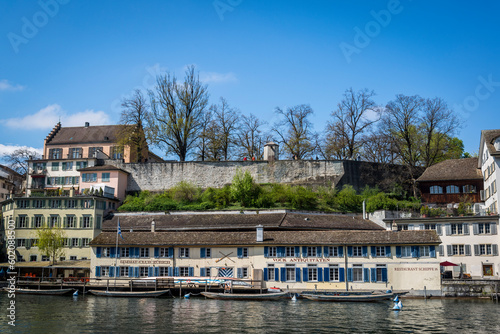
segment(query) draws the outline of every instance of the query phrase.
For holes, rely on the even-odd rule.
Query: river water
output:
[[[433,299],[429,300],[415,299],[403,299],[404,310],[397,312],[392,310],[392,302],[364,303],[325,303],[303,300],[261,301],[219,301],[193,297],[189,299],[171,298],[144,299],[108,298],[93,296],[48,296],[16,295],[16,327],[7,325],[7,309],[9,300],[4,292],[0,296],[1,323],[0,332],[5,333],[166,333],[500,333],[500,305],[486,299]]]

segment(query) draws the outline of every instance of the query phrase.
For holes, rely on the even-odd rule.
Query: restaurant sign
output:
[[[168,260],[119,260],[119,264],[135,264],[154,265],[170,265],[172,261]]]

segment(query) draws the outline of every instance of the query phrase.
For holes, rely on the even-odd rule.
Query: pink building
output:
[[[129,173],[128,172],[114,166],[106,165],[102,166],[96,166],[79,169],[80,175],[80,191],[83,192],[87,189],[96,190],[103,189],[103,195],[108,197],[113,196],[123,201],[126,195],[127,183]]]

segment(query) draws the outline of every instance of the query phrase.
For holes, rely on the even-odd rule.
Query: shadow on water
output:
[[[146,299],[106,298],[91,296],[82,296],[74,297],[17,295],[16,300],[16,327],[7,326],[6,311],[0,326],[0,332],[13,333],[138,333],[330,333],[500,333],[500,305],[487,300],[433,299],[429,300],[411,299],[403,299],[403,311],[392,311],[392,302],[366,303],[325,303],[302,300],[294,302],[289,300],[277,301],[230,301],[206,300],[202,298],[180,299]],[[0,310],[6,310],[9,300],[3,293],[0,297]]]

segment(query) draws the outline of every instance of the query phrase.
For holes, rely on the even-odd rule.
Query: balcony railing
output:
[[[47,171],[47,169],[45,168],[30,168],[29,170],[29,174],[32,175],[46,175]]]

